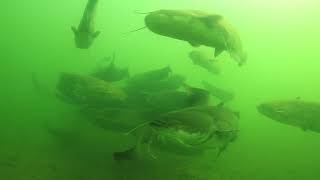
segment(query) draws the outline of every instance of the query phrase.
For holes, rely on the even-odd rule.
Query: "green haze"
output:
[[[320,179],[320,135],[315,133],[284,125],[263,116],[257,112],[256,106],[263,101],[301,97],[303,100],[320,101],[319,67],[320,63],[319,43],[320,39],[320,2],[316,0],[267,0],[227,0],[223,1],[203,0],[162,0],[116,1],[100,0],[97,14],[96,27],[101,33],[89,50],[75,49],[74,35],[70,28],[79,24],[87,0],[58,0],[50,1],[32,0],[24,1],[13,0],[0,2],[0,37],[1,41],[0,66],[1,97],[0,106],[0,180],[126,180],[157,179],[190,180],[192,176],[208,180],[315,180]],[[113,162],[112,152],[124,150],[130,145],[130,139],[126,136],[107,132],[92,125],[76,112],[73,107],[58,100],[54,94],[60,72],[68,72],[86,74],[92,71],[103,57],[109,56],[116,51],[116,63],[121,67],[129,67],[130,74],[146,71],[170,65],[174,72],[185,75],[188,83],[199,87],[204,80],[234,92],[237,97],[227,105],[240,113],[240,129],[238,139],[230,145],[217,160],[209,153],[185,160],[171,154],[162,159],[128,162]],[[237,28],[248,55],[248,63],[241,67],[224,52],[219,58],[222,71],[221,75],[215,76],[192,64],[187,54],[194,49],[188,43],[156,35],[146,29],[132,33],[126,33],[144,26],[144,15],[133,12],[149,12],[159,9],[196,9],[221,14]],[[64,136],[54,137],[46,129],[48,121],[65,130]],[[42,88],[37,90],[32,83],[33,72],[37,76]],[[213,49],[200,47],[213,54]]]

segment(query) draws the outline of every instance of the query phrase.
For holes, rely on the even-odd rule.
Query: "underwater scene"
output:
[[[0,2],[1,38],[0,69],[0,180],[271,180],[320,180],[320,55],[319,51],[320,33],[320,0],[227,0],[223,1],[205,0],[140,0],[136,1],[94,0],[58,0],[52,1],[34,0],[24,1],[13,0]]]

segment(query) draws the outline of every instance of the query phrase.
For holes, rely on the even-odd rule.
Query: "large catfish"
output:
[[[217,56],[223,52],[223,51],[227,51],[233,59],[237,61],[241,65],[245,63],[246,59],[246,54],[242,46],[242,43],[238,34],[235,29],[223,16],[215,14],[210,14],[203,12],[199,11],[185,10],[157,10],[159,11],[149,12],[145,18],[145,23],[147,28],[153,32],[157,34],[189,42],[192,46],[197,47],[203,45],[215,48],[215,56]]]
[[[88,0],[88,2],[83,15],[82,18],[82,19],[78,27],[78,30],[76,27],[72,26],[72,31],[74,32],[75,38],[76,47],[82,49],[88,49],[92,44],[94,40],[100,33],[100,31],[95,31],[94,24],[98,0]]]
[[[258,106],[258,111],[262,114],[268,117],[281,123],[302,128],[304,130],[308,130],[320,133],[320,103],[316,102],[310,102],[298,99],[292,100],[286,100],[272,101],[263,103]]]

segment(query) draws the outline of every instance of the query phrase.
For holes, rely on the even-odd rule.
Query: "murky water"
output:
[[[76,48],[71,26],[78,27],[88,0],[22,1],[13,0],[1,3],[0,10],[1,27],[0,34],[1,39],[0,102],[0,179],[9,180],[103,180],[159,179],[187,180],[191,179],[208,180],[261,180],[266,179],[315,180],[319,179],[320,154],[319,133],[304,131],[299,128],[282,124],[265,117],[257,111],[257,105],[270,100],[299,98],[308,101],[320,101],[319,69],[320,65],[319,43],[320,37],[320,3],[316,0],[297,1],[233,0],[220,1],[200,0],[171,1],[167,0],[113,1],[102,0],[98,2],[95,20],[95,31],[101,31],[88,50]],[[122,128],[122,124],[118,126],[108,124],[109,129],[102,128],[100,123],[92,123],[92,118],[101,115],[96,112],[91,118],[83,114],[82,106],[68,103],[57,97],[56,92],[61,72],[83,75],[89,75],[100,66],[104,57],[111,57],[114,52],[116,56],[115,63],[119,68],[128,68],[131,77],[137,74],[169,66],[173,74],[179,74],[186,78],[185,83],[193,87],[203,88],[202,80],[233,93],[235,98],[222,105],[240,113],[239,126],[236,132],[238,137],[217,157],[216,149],[211,149],[201,153],[182,154],[175,146],[168,149],[154,148],[149,153],[147,146],[138,157],[128,160],[114,161],[113,153],[127,150],[134,146],[135,137],[120,131],[112,131],[112,128]],[[237,30],[247,53],[247,62],[241,67],[225,52],[218,56],[218,63],[221,73],[217,75],[193,64],[188,55],[194,49],[205,51],[209,55],[214,53],[213,47],[193,47],[187,42],[158,35],[147,29],[131,33],[127,32],[146,26],[144,20],[146,13],[161,9],[169,9],[178,10],[191,9],[223,15]],[[132,123],[140,119],[129,110],[122,113],[122,117]],[[211,97],[210,106],[220,104],[219,98]],[[152,120],[157,119],[156,114],[152,115]],[[134,96],[142,92],[138,90]],[[104,114],[104,118],[110,117]]]

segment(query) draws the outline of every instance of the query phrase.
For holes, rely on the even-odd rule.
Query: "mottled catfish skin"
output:
[[[168,10],[159,10],[149,13],[145,18],[145,23],[147,28],[153,32],[160,35],[170,37],[172,38],[189,42],[192,46],[197,47],[203,45],[215,48],[215,56],[217,56],[223,52],[223,51],[227,51],[233,59],[235,59],[241,66],[246,60],[246,54],[243,49],[241,41],[236,31],[222,16],[215,14],[210,14],[198,11]]]
[[[74,32],[75,38],[76,47],[82,49],[88,49],[92,44],[94,40],[100,33],[99,31],[95,31],[94,27],[94,23],[97,6],[98,0],[88,0],[88,2],[81,21],[78,27],[78,29],[75,27],[73,25],[72,30]]]
[[[309,102],[297,99],[295,100],[291,100],[273,101],[260,104],[257,108],[260,113],[274,120],[281,122],[281,123],[302,128],[304,130],[308,130],[320,133],[320,103],[314,102]]]

